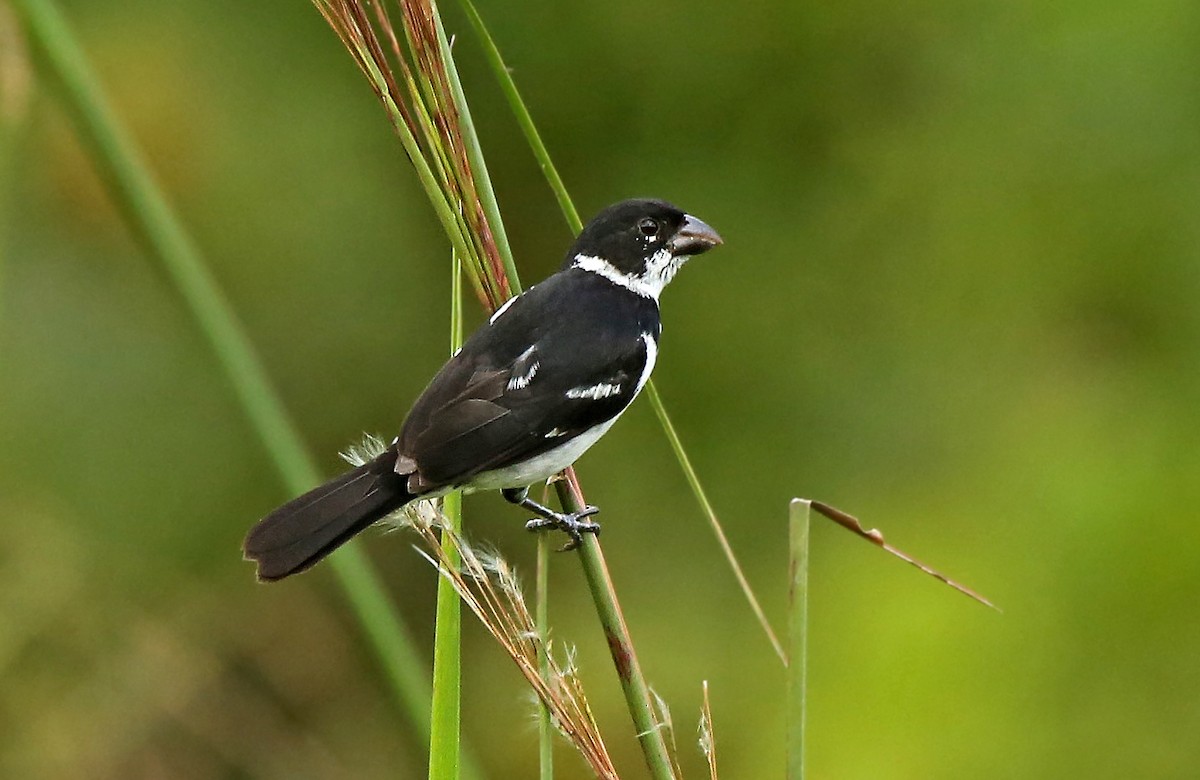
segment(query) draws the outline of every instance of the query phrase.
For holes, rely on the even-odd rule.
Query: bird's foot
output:
[[[583,519],[599,512],[599,508],[589,505],[579,512],[567,513],[549,512],[547,516],[542,516],[531,519],[526,524],[526,529],[532,532],[540,532],[550,530],[559,530],[567,534],[569,540],[559,551],[567,551],[575,549],[582,544],[582,533],[590,533],[598,536],[601,528],[599,523]]]

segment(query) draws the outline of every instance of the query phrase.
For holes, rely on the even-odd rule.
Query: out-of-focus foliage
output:
[[[770,614],[782,619],[787,498],[803,494],[841,506],[1005,607],[998,617],[833,528],[814,529],[809,763],[814,776],[843,778],[1190,777],[1200,771],[1200,533],[1200,7],[1193,2],[773,3],[539,3],[480,5],[583,212],[641,193],[671,198],[719,228],[727,245],[690,265],[667,293],[659,386]],[[163,280],[126,233],[44,80],[39,80],[6,171],[0,312],[0,775],[7,777],[422,777],[424,747],[410,738],[327,571],[260,588],[237,552],[242,533],[285,496],[214,363]],[[76,3],[66,6],[114,99],[212,264],[324,466],[363,429],[390,434],[444,355],[448,303],[447,248],[387,122],[336,39],[304,0]],[[782,671],[725,567],[648,408],[640,403],[580,465],[592,501],[604,507],[606,551],[646,670],[686,737],[709,679],[723,777],[777,777],[783,768]],[[532,282],[557,266],[569,236],[455,7],[444,8],[524,279]],[[468,626],[464,691],[467,735],[494,777],[530,777],[536,764],[536,733],[519,676],[478,627]],[[561,555],[553,571],[555,637],[577,643],[592,702],[619,767],[634,778],[643,770],[575,559]],[[429,640],[434,575],[402,535],[372,536],[366,544],[418,634]],[[484,495],[467,501],[469,528],[526,566],[534,551],[513,508]],[[703,758],[684,741],[684,769],[703,777]],[[582,776],[582,766],[564,751],[562,777]]]

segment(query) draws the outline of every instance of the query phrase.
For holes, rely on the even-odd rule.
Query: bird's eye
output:
[[[658,233],[659,225],[656,220],[647,217],[639,221],[638,226],[639,231],[646,237],[653,237]]]

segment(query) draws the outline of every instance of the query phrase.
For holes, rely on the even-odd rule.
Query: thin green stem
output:
[[[45,67],[58,80],[64,102],[75,119],[77,129],[129,225],[169,277],[223,369],[249,421],[270,456],[289,492],[300,493],[318,483],[318,472],[240,322],[143,161],[113,113],[83,53],[58,8],[49,0],[12,0]],[[392,608],[365,556],[349,544],[331,557],[332,567],[384,668],[403,709],[418,731],[428,734],[429,686],[405,626]]]
[[[429,768],[429,780],[455,780],[459,777],[461,686],[461,601],[449,578],[441,576],[438,580],[437,596]],[[461,562],[459,549],[449,542],[447,534],[459,529],[461,521],[461,493],[455,492],[444,497],[442,510],[446,525],[442,533],[442,541],[447,553],[446,565],[457,569]]]
[[[787,740],[787,780],[803,780],[806,706],[808,587],[810,520],[810,502],[794,498],[789,504],[789,604],[787,688],[786,692]]]
[[[743,571],[729,542],[673,424],[668,415],[660,395],[655,385],[649,381],[646,388],[646,394],[655,412],[692,491],[706,517],[736,579],[760,625],[784,666],[787,666],[787,656],[780,641],[775,633]]]
[[[484,53],[520,126],[573,234],[577,234],[582,228],[581,219],[553,163],[528,110],[518,91],[510,70],[504,62],[499,50],[471,0],[459,0],[480,40]]]
[[[569,227],[576,235],[582,228],[582,222],[574,205],[522,98],[513,78],[485,24],[471,0],[459,0],[479,38],[494,76],[496,77],[513,113],[517,120]],[[709,523],[746,599],[781,661],[786,665],[786,657],[782,645],[765,614],[738,561],[667,412],[653,380],[646,385],[646,394],[659,420],[696,499]]]
[[[442,57],[445,62],[478,195],[503,263],[511,292],[515,295],[521,291],[520,280],[478,136],[439,13],[434,15]],[[549,624],[548,611],[549,589],[549,540],[543,535],[539,538],[537,555],[536,610],[537,629],[543,640],[539,649],[539,670],[544,680],[550,676],[549,661],[547,655]],[[553,780],[553,747],[554,731],[549,710],[543,703],[539,708],[539,769],[541,780]]]
[[[461,602],[450,577],[440,577],[438,581],[436,614],[429,770],[429,780],[457,780],[459,774],[461,703]],[[450,534],[462,534],[462,493],[456,491],[444,497],[443,514],[446,527],[442,532],[442,544],[446,551],[446,566],[457,572],[462,561],[458,545],[450,543]],[[457,352],[463,341],[462,291],[462,264],[456,252],[452,254],[452,288],[450,353]]]
[[[448,202],[435,174],[422,154],[415,138],[404,121],[400,109],[387,93],[383,91],[381,98],[390,119],[417,173],[419,179],[440,222],[455,251],[462,257],[472,256],[470,243],[464,231],[466,227],[460,222],[460,218]],[[481,281],[472,276],[478,294],[482,299],[487,297]]]
[[[441,47],[462,128],[462,132],[478,195],[501,257],[513,295],[518,294],[521,289],[519,277],[496,197],[477,134],[439,13],[435,12],[434,17],[437,29],[439,43]]]
[[[672,761],[659,723],[654,718],[649,689],[643,674],[597,536],[585,533],[578,552],[593,599],[616,669],[646,762],[655,780],[675,780]],[[585,503],[572,469],[567,469],[564,478],[555,483],[560,501],[566,512],[578,512],[584,509]]]

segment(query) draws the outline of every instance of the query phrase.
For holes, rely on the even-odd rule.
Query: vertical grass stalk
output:
[[[578,550],[588,584],[616,669],[646,762],[655,780],[676,780],[672,762],[659,722],[654,718],[649,689],[643,674],[598,540],[595,535],[585,534]],[[564,472],[565,478],[555,483],[560,502],[566,512],[580,512],[587,506],[572,467]]]
[[[462,136],[465,143],[467,155],[477,188],[480,204],[486,218],[485,222],[491,229],[497,250],[504,265],[505,274],[511,293],[515,295],[521,291],[519,277],[486,163],[469,107],[440,17],[434,5],[434,17],[440,49],[445,62],[449,82],[462,126]]]
[[[429,768],[429,780],[457,780],[459,773],[461,718],[461,601],[450,580],[444,577],[438,579],[436,614]],[[449,543],[448,534],[463,534],[462,493],[455,491],[444,498],[442,511],[444,520],[443,543],[447,551],[446,567],[457,572],[461,563],[458,546]],[[450,349],[451,356],[461,347],[463,340],[462,287],[462,266],[457,253],[452,251]]]
[[[809,548],[810,544],[810,502],[802,499],[793,499],[789,506],[789,593],[788,660],[786,697],[787,743],[787,780],[803,780],[805,738]]]
[[[579,233],[582,228],[582,221],[549,155],[548,151],[537,130],[531,115],[523,101],[512,77],[510,69],[505,64],[498,48],[471,0],[459,0],[478,38],[489,65],[498,82],[544,176],[573,234]]]
[[[237,317],[136,149],[115,117],[92,70],[60,11],[51,0],[13,0],[12,5],[23,21],[30,41],[40,54],[43,66],[58,82],[63,101],[73,117],[79,135],[130,228],[168,276],[223,369],[249,421],[270,456],[288,491],[297,495],[319,482],[319,473]],[[384,594],[376,574],[357,547],[349,543],[330,558],[334,572],[382,665],[405,714],[421,734],[428,735],[429,684],[406,628]]]
[[[428,777],[432,780],[457,780],[459,774],[461,686],[461,608],[458,594],[446,578],[438,579],[433,677],[433,691],[431,705],[431,728]],[[455,492],[444,496],[442,510],[446,526],[442,533],[448,556],[447,566],[457,568],[460,564],[457,547],[449,543],[444,534],[455,533],[461,526],[461,492]]]

